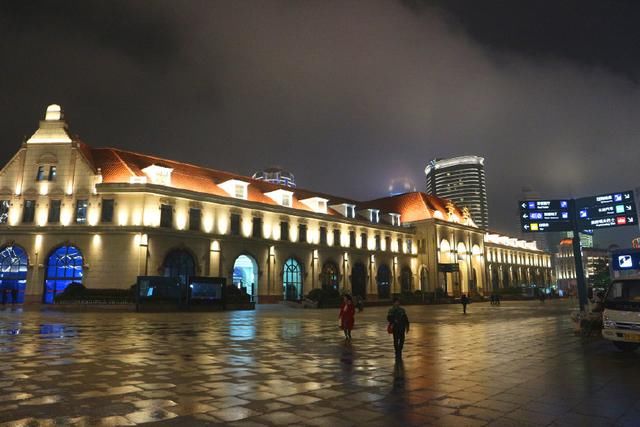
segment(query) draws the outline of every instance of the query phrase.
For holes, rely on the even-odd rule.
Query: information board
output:
[[[615,227],[631,225],[636,225],[638,220],[633,191],[623,191],[582,198],[576,200],[576,215],[579,229],[593,229]]]
[[[524,232],[543,232],[570,231],[573,229],[572,218],[572,204],[570,200],[537,200],[533,201],[519,201],[521,228]]]

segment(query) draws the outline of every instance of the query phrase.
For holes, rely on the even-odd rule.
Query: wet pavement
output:
[[[573,336],[568,302],[548,301],[545,305],[538,302],[504,302],[500,308],[478,303],[471,305],[465,317],[460,306],[407,307],[412,323],[401,364],[394,361],[391,339],[386,331],[386,308],[369,308],[357,315],[352,344],[345,343],[337,326],[337,310],[305,310],[265,305],[254,312],[145,314],[108,312],[80,313],[0,309],[0,425],[65,425],[108,426],[144,424],[174,426],[207,425],[259,426],[263,425],[356,426],[483,426],[640,425],[640,353],[621,353],[603,339]]]

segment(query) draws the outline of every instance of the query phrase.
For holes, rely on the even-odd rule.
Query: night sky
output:
[[[517,201],[527,186],[543,197],[579,196],[639,187],[640,131],[640,4],[637,0],[534,0],[276,1],[153,1],[0,1],[0,124],[3,128],[0,161],[3,165],[37,126],[48,103],[61,103],[73,131],[93,147],[113,146],[249,175],[255,170],[268,165],[280,165],[294,172],[300,187],[361,199],[383,196],[392,178],[407,176],[424,190],[424,167],[431,158],[473,154],[486,157],[491,228],[505,232],[518,232]],[[615,241],[628,246],[629,238],[639,234],[636,227],[626,227],[623,232],[605,234],[599,243]]]

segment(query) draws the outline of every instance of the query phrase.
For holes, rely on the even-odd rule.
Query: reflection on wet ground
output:
[[[583,339],[573,336],[566,302],[506,302],[500,307],[474,303],[465,317],[459,306],[407,307],[412,324],[402,361],[394,361],[391,339],[386,331],[386,308],[368,308],[357,316],[352,343],[346,343],[338,329],[336,310],[297,310],[279,306],[260,307],[256,312],[200,313],[74,313],[50,311],[0,309],[0,425],[132,425],[148,423],[155,425],[278,425],[385,426],[432,425],[445,426],[640,425],[640,353],[622,354],[600,338]]]

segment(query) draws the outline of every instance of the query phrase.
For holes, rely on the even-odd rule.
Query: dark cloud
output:
[[[44,2],[37,15],[27,6],[0,9],[0,32],[3,58],[12,58],[5,66],[0,107],[5,139],[0,157],[6,158],[16,150],[21,135],[32,131],[46,104],[59,101],[66,109],[74,130],[93,146],[118,146],[247,174],[267,164],[279,164],[293,171],[303,187],[364,199],[382,195],[393,177],[407,176],[421,186],[425,163],[433,157],[473,154],[486,156],[492,227],[511,232],[517,230],[515,203],[525,185],[547,196],[581,195],[636,186],[638,179],[635,163],[640,151],[638,144],[640,93],[634,79],[635,63],[615,60],[584,47],[585,55],[568,52],[577,40],[559,37],[557,46],[546,35],[520,34],[514,24],[504,29],[511,43],[495,42],[500,31],[486,22],[491,17],[454,8],[462,3],[414,2],[412,8],[401,2],[373,1],[311,2],[289,1],[167,2],[66,3],[62,11]],[[557,8],[569,23],[581,19]],[[517,18],[528,22],[524,11]],[[488,10],[499,4],[488,1]]]

